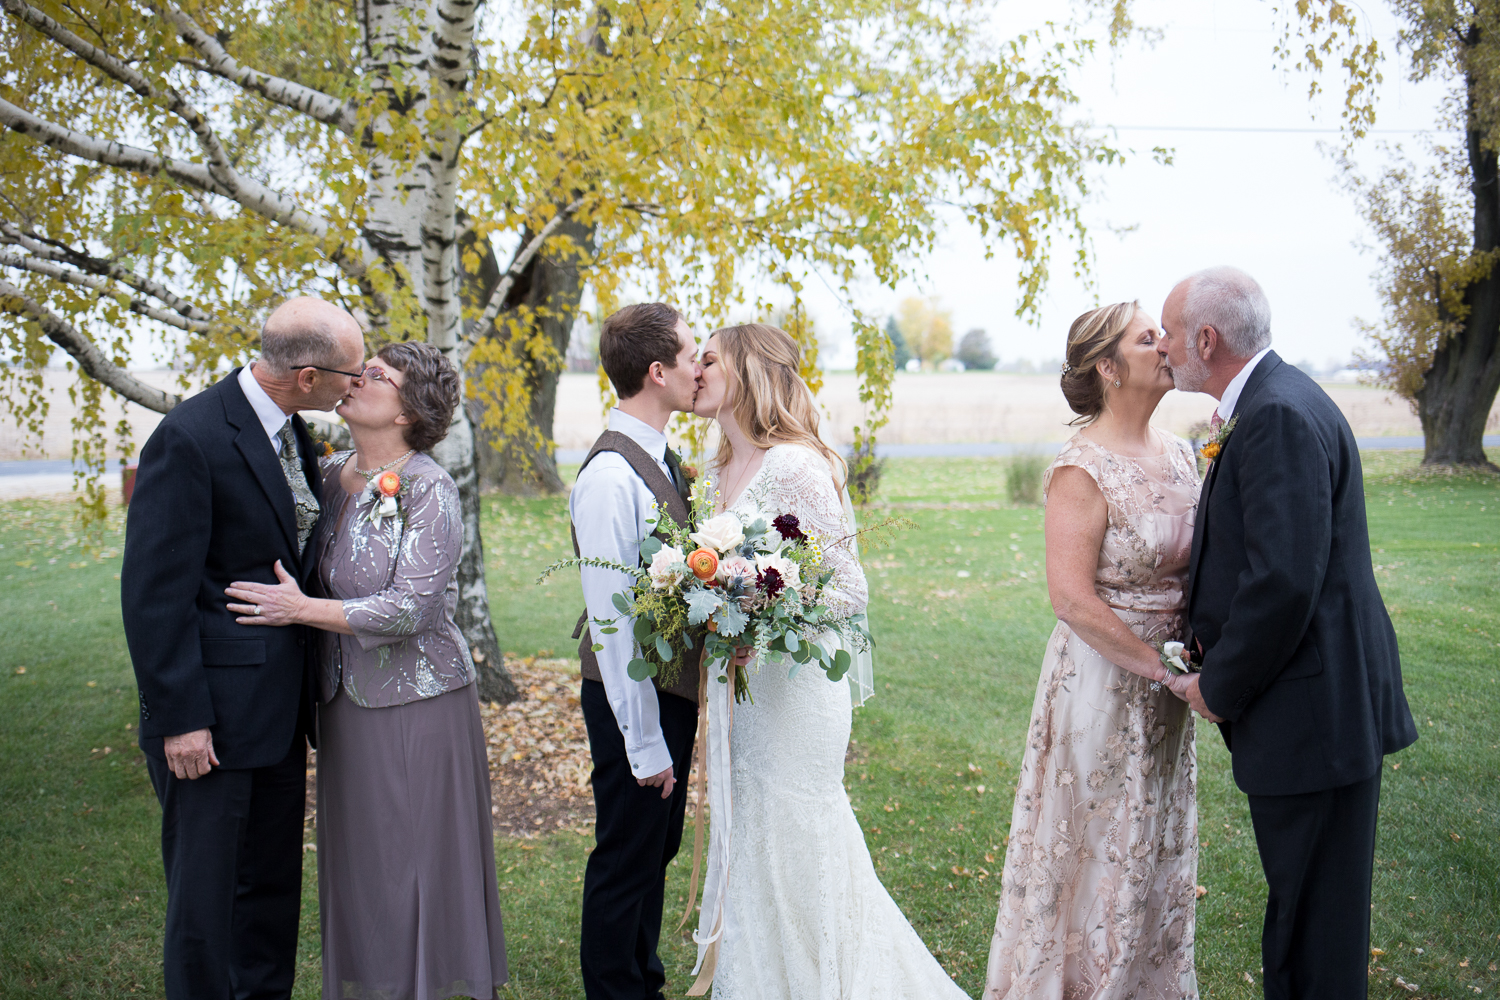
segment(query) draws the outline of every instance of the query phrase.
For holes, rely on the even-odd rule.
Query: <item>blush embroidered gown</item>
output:
[[[990,951],[984,1000],[1174,1000],[1198,997],[1194,965],[1194,925],[1197,836],[1194,724],[1188,706],[1164,687],[1153,693],[1148,680],[1110,663],[1059,621],[1050,639],[1041,669],[1012,816],[996,927]],[[1188,443],[1167,434],[1165,454],[1145,459],[1116,455],[1077,433],[1044,475],[1044,493],[1056,468],[1080,467],[1094,479],[1108,503],[1108,524],[1097,562],[1096,591],[1135,634],[1152,645],[1183,638],[1186,578],[1199,482]]]
[[[774,657],[749,680],[755,701],[735,705],[730,739],[732,823],[722,945],[713,982],[714,1000],[968,1000],[930,953],[880,881],[842,781],[853,713],[850,685],[831,681],[813,665],[788,678],[790,659]],[[794,514],[804,528],[827,540],[843,537],[850,529],[826,459],[810,448],[787,444],[769,448],[761,468],[731,508],[737,513]],[[864,610],[868,586],[856,555],[848,545],[827,549],[836,593],[829,606],[838,614]]]

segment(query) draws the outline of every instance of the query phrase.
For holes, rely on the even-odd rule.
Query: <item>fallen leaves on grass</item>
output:
[[[481,708],[489,754],[496,832],[530,838],[557,829],[571,828],[579,832],[593,821],[590,752],[579,696],[581,683],[577,660],[506,657],[506,664],[522,696],[508,706],[486,705]]]

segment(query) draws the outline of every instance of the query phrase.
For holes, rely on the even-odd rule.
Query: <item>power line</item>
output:
[[[1341,134],[1344,130],[1336,128],[1292,127],[1201,126],[1153,125],[1101,125],[1094,128],[1118,131],[1143,131],[1233,133],[1288,134]],[[1370,129],[1364,134],[1400,134],[1407,135],[1454,131],[1447,129]]]

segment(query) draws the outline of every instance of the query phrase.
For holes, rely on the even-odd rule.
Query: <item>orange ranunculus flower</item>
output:
[[[1219,442],[1215,441],[1209,441],[1201,450],[1202,455],[1210,462],[1216,459],[1221,450],[1221,446]]]
[[[376,485],[382,496],[393,497],[397,495],[401,486],[400,476],[395,471],[387,471],[379,476],[376,481]]]
[[[698,548],[689,554],[686,559],[686,563],[689,568],[700,581],[707,581],[712,579],[717,571],[719,562],[717,555],[712,550],[705,548]]]

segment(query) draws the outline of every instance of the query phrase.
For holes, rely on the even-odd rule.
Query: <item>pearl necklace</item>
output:
[[[367,483],[372,480],[376,476],[404,462],[415,454],[414,449],[408,451],[394,460],[372,470],[364,470],[356,467],[355,471],[366,479]]]

